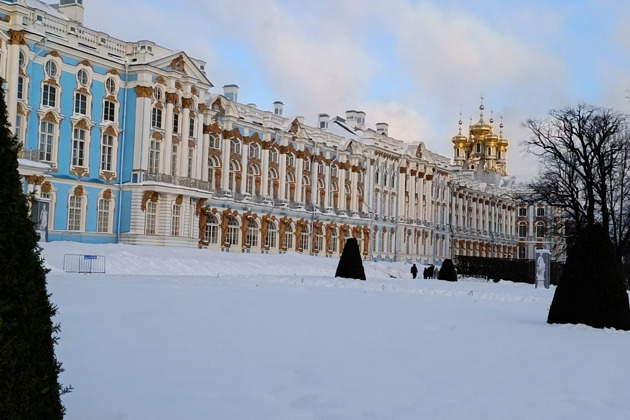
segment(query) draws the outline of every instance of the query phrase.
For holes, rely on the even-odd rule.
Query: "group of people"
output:
[[[437,278],[439,273],[439,269],[436,267],[432,265],[431,265],[423,269],[423,277],[424,279],[433,278]],[[414,263],[411,268],[411,273],[414,279],[416,278],[418,273],[418,269],[415,263]]]

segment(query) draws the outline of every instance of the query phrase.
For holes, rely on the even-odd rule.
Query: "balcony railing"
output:
[[[167,174],[149,174],[149,173],[145,175],[145,180],[150,181],[159,182],[176,185],[184,187],[193,188],[201,190],[210,191],[210,183],[206,181],[185,177],[176,176]]]

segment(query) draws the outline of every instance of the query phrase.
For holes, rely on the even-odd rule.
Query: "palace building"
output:
[[[269,111],[238,102],[239,86],[227,85],[217,94],[204,69],[206,63],[181,51],[167,49],[149,41],[126,42],[82,25],[83,0],[62,0],[54,7],[35,0],[0,1],[0,76],[4,77],[9,120],[23,148],[19,162],[25,190],[47,205],[47,240],[199,247],[217,251],[266,253],[297,252],[322,256],[340,256],[346,238],[357,237],[365,259],[437,263],[459,254],[508,258],[533,258],[535,248],[556,246],[550,227],[558,218],[551,207],[539,202],[507,176],[506,156],[508,145],[501,123],[497,135],[492,117],[485,123],[482,104],[478,121],[462,132],[461,117],[458,132],[453,138],[453,159],[432,152],[421,142],[406,142],[389,136],[386,122],[369,128],[364,111],[348,110],[344,116],[318,115],[317,126],[308,126],[300,116],[283,116],[283,102],[275,102]]]

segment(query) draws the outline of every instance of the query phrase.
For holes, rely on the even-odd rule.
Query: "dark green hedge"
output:
[[[459,255],[454,260],[458,275],[466,276],[486,276],[489,280],[498,281],[502,279],[516,282],[520,282],[534,284],[535,274],[535,260],[521,260],[464,256]],[[563,264],[552,261],[551,268],[551,284],[557,284],[562,272]]]

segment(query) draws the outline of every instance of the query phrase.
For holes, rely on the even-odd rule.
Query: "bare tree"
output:
[[[628,215],[630,199],[630,152],[625,131],[627,116],[610,109],[581,104],[577,106],[551,111],[545,120],[529,120],[523,125],[531,131],[531,137],[522,143],[525,150],[539,157],[540,167],[538,176],[529,186],[546,201],[565,210],[567,218],[567,230],[578,232],[585,226],[600,222],[608,229],[617,249],[618,256],[622,255],[630,240],[630,219]]]

